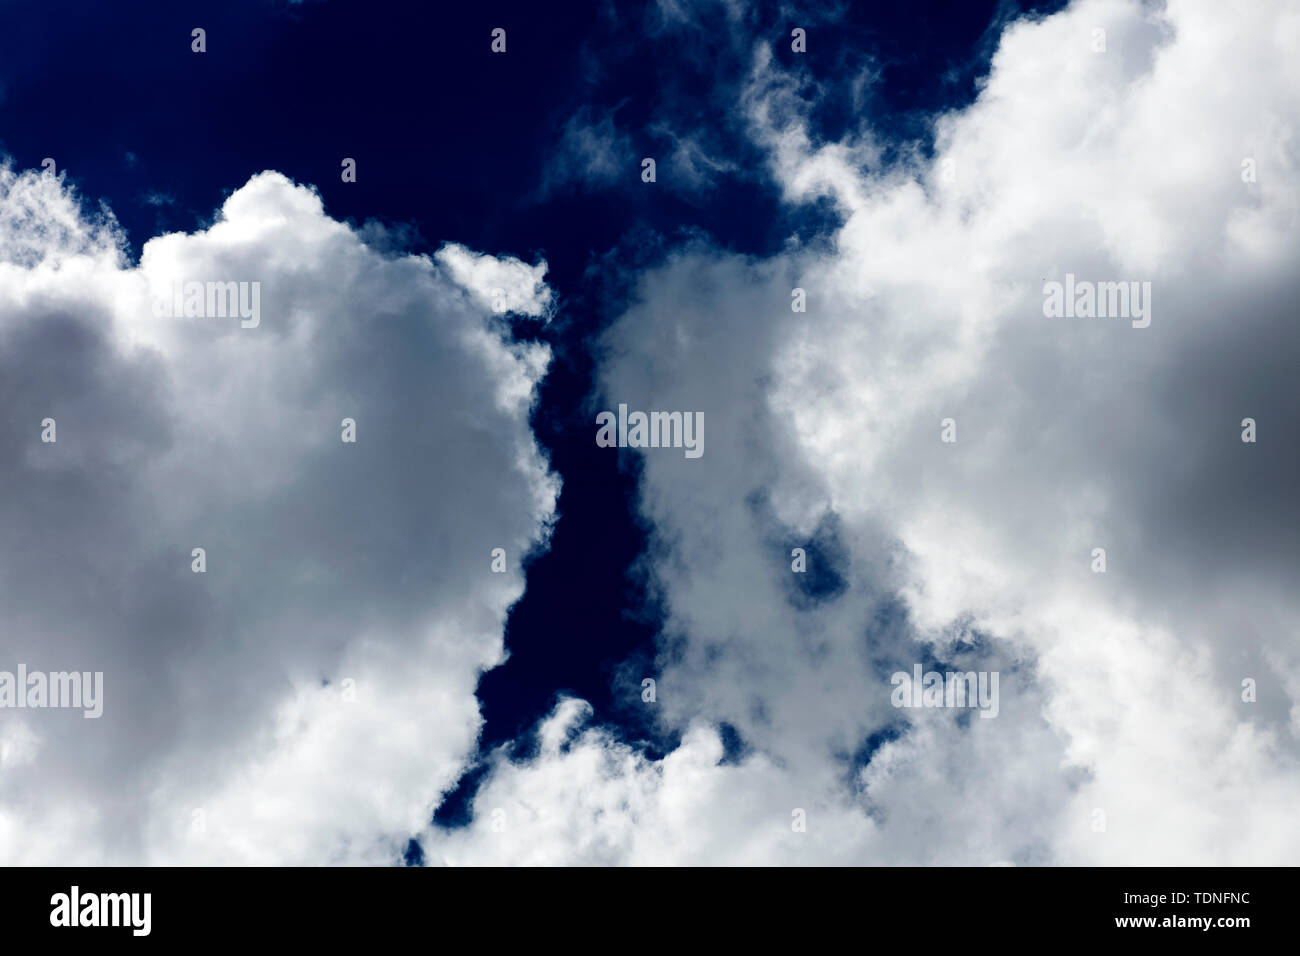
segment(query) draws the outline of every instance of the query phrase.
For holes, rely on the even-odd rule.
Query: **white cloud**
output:
[[[1292,811],[1299,798],[1295,569],[1300,516],[1295,499],[1297,239],[1300,12],[1287,3],[1259,3],[1246,18],[1212,1],[1157,5],[1099,0],[1008,26],[977,102],[938,120],[935,157],[883,170],[869,129],[851,142],[816,144],[793,84],[760,49],[745,106],[791,201],[832,195],[846,218],[828,254],[803,249],[760,263],[692,247],[640,281],[638,300],[609,332],[598,407],[703,410],[710,435],[704,458],[644,452],[640,508],[653,530],[652,568],[669,610],[657,674],[660,719],[686,733],[681,747],[657,765],[592,729],[527,761],[497,763],[469,831],[430,834],[431,859],[508,861],[1180,864],[1279,864],[1298,852]],[[1000,716],[959,723],[950,712],[893,710],[888,673],[930,654],[1003,674]],[[1117,319],[1045,319],[1041,283],[1070,271],[1090,280],[1151,280],[1154,321],[1144,330]],[[788,550],[811,540],[845,584],[836,597],[799,597]],[[714,727],[726,721],[753,749],[725,764]],[[1248,415],[1268,424],[1269,439],[1243,445],[1238,422]],[[491,832],[486,811],[501,806],[514,829]],[[1107,548],[1108,573],[1091,573],[1091,548]],[[808,833],[791,833],[793,808],[808,808]],[[1259,680],[1259,702],[1240,701],[1244,677]],[[957,419],[958,443],[939,441],[943,418]],[[808,291],[807,314],[789,310],[794,286]],[[1258,183],[1241,182],[1245,157],[1258,161]],[[1106,53],[1091,50],[1094,27],[1106,29]]]
[[[476,676],[501,660],[505,611],[522,591],[518,555],[547,535],[558,489],[527,427],[547,349],[507,341],[492,305],[544,320],[553,306],[538,266],[446,246],[436,258],[382,256],[323,213],[318,196],[267,172],[234,193],[210,230],[155,238],[132,268],[109,216],[87,217],[56,179],[0,171],[0,350],[4,643],[1,664],[106,671],[105,717],[50,711],[0,714],[0,857],[6,862],[386,862],[420,831],[430,863],[895,863],[1270,864],[1294,859],[1300,778],[1300,660],[1296,640],[1296,296],[1300,13],[1285,3],[1259,3],[1246,18],[1208,0],[1168,6],[1089,0],[1051,17],[1009,25],[977,102],[938,120],[935,157],[884,169],[870,128],[844,143],[817,143],[792,80],[760,49],[743,105],[790,201],[832,196],[846,219],[827,252],[804,248],[758,263],[695,245],[640,279],[638,300],[607,334],[597,407],[703,410],[709,426],[705,457],[645,453],[639,505],[653,532],[649,564],[669,612],[656,669],[658,714],[682,744],[657,763],[588,721],[589,706],[566,699],[540,730],[537,756],[513,762],[497,752],[468,828],[448,832],[423,826],[476,745]],[[889,672],[930,658],[1002,675],[999,715],[989,720],[891,707]],[[1153,322],[1043,318],[1041,282],[1063,276],[1153,282]],[[263,322],[153,319],[149,300],[178,279],[261,281]],[[808,546],[820,592],[791,574],[792,546]],[[721,724],[737,730],[748,749],[726,760]],[[507,548],[510,573],[489,573],[491,548]],[[1238,441],[1244,416],[1260,421],[1259,444]],[[358,420],[358,445],[338,442],[342,417]],[[58,419],[58,443],[39,443],[43,417]],[[189,572],[193,546],[208,549],[207,574]],[[957,419],[958,443],[938,441],[944,417]],[[1096,546],[1108,549],[1107,575],[1088,568]],[[807,290],[808,313],[789,311],[794,286]],[[1258,680],[1258,702],[1240,701],[1242,678]],[[1257,161],[1258,182],[1241,182],[1242,159]]]
[[[453,279],[465,289],[479,307],[496,312],[514,312],[536,318],[545,316],[551,303],[551,294],[543,279],[546,269],[544,261],[531,267],[514,257],[499,257],[475,253],[453,242],[443,246],[436,255],[437,260],[448,268]]]
[[[504,616],[524,587],[518,559],[548,533],[558,487],[528,428],[529,406],[550,358],[547,347],[512,342],[481,286],[501,286],[513,311],[541,317],[550,304],[544,268],[447,245],[436,257],[384,257],[324,213],[319,196],[276,173],[260,173],[231,195],[210,229],[149,240],[136,267],[126,262],[112,222],[88,223],[74,198],[49,176],[0,170],[0,375],[5,391],[0,524],[6,543],[0,598],[7,612],[0,668],[104,671],[104,714],[96,721],[62,709],[0,712],[0,856],[6,863],[348,863],[396,861],[475,749],[480,720],[474,692],[479,673],[501,661]],[[151,302],[177,282],[259,281],[262,320],[255,329],[226,318],[155,319]],[[491,551],[506,549],[509,573],[491,573]],[[57,442],[42,444],[40,421],[57,420]],[[190,571],[194,547],[206,548],[207,572]],[[357,443],[340,441],[344,417],[357,422]]]

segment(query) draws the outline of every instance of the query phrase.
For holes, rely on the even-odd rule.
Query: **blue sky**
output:
[[[20,601],[14,654],[102,664],[137,704],[106,716],[114,741],[95,781],[126,779],[122,806],[68,784],[68,819],[118,820],[114,837],[81,822],[39,844],[61,860],[508,862],[1212,862],[1265,859],[1270,850],[1221,810],[1185,851],[1148,826],[1151,814],[1189,823],[1207,803],[1250,806],[1230,778],[1246,774],[1275,802],[1296,791],[1294,626],[1284,584],[1296,560],[1294,400],[1288,400],[1287,255],[1295,249],[1290,118],[1297,91],[1269,53],[1240,84],[1263,94],[1241,119],[1183,76],[1188,40],[1221,27],[1207,8],[1167,15],[1137,3],[684,4],[440,5],[310,1],[0,8],[0,148],[17,177],[54,158],[58,183],[9,181],[6,242],[45,243],[42,218],[112,216],[91,239],[47,244],[54,279],[31,267],[10,303],[7,368],[46,369],[11,379],[12,430],[69,394],[57,463],[13,463],[17,498],[69,540],[38,562],[69,618]],[[268,275],[264,339],[125,331],[78,261],[127,277]],[[1239,762],[1171,794],[1143,778],[1127,675],[1164,675],[1176,663],[1223,697],[1195,739],[1237,742]],[[397,741],[361,773],[265,743],[275,726],[330,727],[332,695],[361,659],[390,698],[366,726]],[[1050,324],[1037,309],[1045,274],[1155,280],[1153,328]],[[593,414],[620,403],[705,409],[709,447],[701,465],[595,445]],[[1001,673],[1001,719],[925,723],[890,706],[890,674],[913,666]],[[332,781],[356,772],[370,782],[322,794],[299,832],[255,849],[267,798],[285,778]],[[7,731],[26,768],[76,762],[84,730],[29,721]],[[179,558],[204,534],[248,562],[238,580],[206,572],[200,594]],[[1273,7],[1202,54],[1229,58],[1295,26]],[[352,462],[305,434],[355,407],[370,409]],[[482,254],[536,311],[504,318],[483,307]],[[738,793],[773,793],[758,830],[727,836]],[[78,541],[124,557],[107,580],[69,562]],[[1210,302],[1254,316],[1229,347],[1203,308]],[[1273,435],[1243,462],[1239,420],[1255,411]],[[1201,765],[1185,722],[1169,717],[1164,750]],[[506,592],[487,573],[488,540],[510,540]],[[808,810],[823,832],[803,848],[787,836],[792,809]],[[1129,836],[1095,840],[1095,809],[1107,809]],[[1224,637],[1224,622],[1251,593],[1246,636]],[[676,786],[703,793],[683,824],[671,811]],[[99,636],[91,612],[113,593],[116,626]],[[156,713],[138,704],[154,681],[172,681]],[[77,452],[93,409],[105,447]],[[1269,172],[1247,185],[1238,161],[1255,155]],[[10,794],[15,821],[37,790],[33,781]],[[1113,566],[1098,578],[1088,556],[1104,542]],[[563,816],[590,797],[603,823]],[[176,782],[201,765],[206,799]],[[943,158],[956,161],[957,193],[943,193]],[[809,317],[789,311],[795,285],[809,293]],[[8,526],[34,540],[41,526],[11,513]],[[960,431],[952,449],[936,437],[949,413]],[[988,765],[936,775],[964,753]],[[1243,711],[1242,679],[1269,691]],[[1211,290],[1178,285],[1214,265]],[[452,636],[431,651],[420,635],[445,626]],[[177,498],[147,532],[154,498]],[[506,53],[490,51],[492,28],[507,29]],[[792,28],[807,29],[807,53],[791,51]],[[645,676],[660,682],[654,707],[640,693]],[[656,182],[641,181],[641,158],[656,158]],[[421,687],[421,667],[454,675]],[[797,546],[812,567],[791,572]]]

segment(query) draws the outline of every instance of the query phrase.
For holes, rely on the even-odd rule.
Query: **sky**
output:
[[[434,5],[314,0],[109,6],[55,0],[36,8],[0,2],[0,427],[0,861],[10,864],[497,865],[1273,865],[1295,861],[1300,794],[1300,402],[1300,287],[1300,9],[1280,0],[1233,10],[1212,0],[817,4],[710,2]],[[602,442],[600,416],[623,408],[695,421],[697,449]],[[102,675],[97,714],[4,691],[18,671]],[[979,700],[929,699],[929,675],[970,674]]]

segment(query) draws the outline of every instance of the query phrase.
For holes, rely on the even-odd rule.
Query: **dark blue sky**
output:
[[[734,108],[754,43],[772,40],[781,61],[794,64],[788,37],[794,25],[809,29],[808,52],[797,64],[827,87],[816,120],[829,138],[868,120],[879,133],[923,142],[932,112],[968,102],[988,61],[990,26],[1030,5],[983,1],[850,4],[836,23],[812,4],[809,16],[782,16],[776,4],[758,4],[746,24],[728,24],[720,6],[701,6],[696,27],[659,30],[653,7],[629,4],[395,4],[353,0],[98,4],[51,0],[31,9],[0,6],[0,147],[19,167],[37,167],[49,156],[88,200],[109,205],[129,236],[133,256],[158,231],[196,229],[253,173],[272,168],[318,188],[330,216],[358,224],[377,219],[411,251],[431,251],[447,240],[532,261],[545,256],[561,308],[555,321],[540,333],[557,356],[541,392],[533,428],[564,483],[551,547],[527,568],[528,587],[507,625],[508,662],[481,680],[485,750],[525,734],[564,691],[592,702],[596,718],[659,753],[669,744],[640,722],[644,709],[611,693],[614,672],[629,661],[653,659],[658,618],[633,570],[645,540],[630,506],[636,478],[595,447],[583,403],[591,389],[590,338],[621,310],[631,270],[653,263],[692,234],[746,254],[771,254],[791,233],[813,238],[827,229],[827,210],[783,207]],[[666,129],[692,135],[735,168],[702,190],[672,183],[642,184],[636,160],[612,182],[583,184],[576,175],[544,190],[565,162],[558,149],[566,123],[582,109],[611,114],[639,157],[667,154]],[[846,81],[873,63],[879,77],[865,102],[854,103]],[[474,774],[438,815],[448,825],[462,821]],[[508,53],[490,53],[490,30],[507,29]],[[358,182],[340,182],[341,158],[357,159]],[[191,53],[190,30],[207,30],[207,53]]]

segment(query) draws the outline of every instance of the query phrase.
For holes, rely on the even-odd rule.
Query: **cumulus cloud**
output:
[[[437,260],[449,270],[452,278],[466,290],[477,306],[499,313],[514,312],[535,318],[544,317],[551,304],[551,292],[542,279],[547,268],[544,262],[531,266],[513,257],[497,257],[486,254],[478,254],[457,244],[449,243],[441,248],[436,255]]]
[[[544,318],[550,305],[544,268],[448,245],[434,257],[382,255],[325,213],[316,193],[272,172],[257,174],[228,198],[210,229],[154,237],[132,265],[111,216],[89,215],[58,179],[0,169],[0,381],[4,396],[0,522],[6,543],[0,598],[6,610],[0,669],[103,671],[104,715],[94,720],[70,710],[6,710],[0,720],[0,856],[6,863],[393,863],[459,776],[481,726],[474,690],[481,671],[500,662],[506,609],[523,593],[519,556],[546,540],[559,485],[527,426],[535,389],[551,358],[545,345],[516,342],[491,303],[499,288],[511,313]],[[187,283],[260,283],[260,321],[254,328],[228,317],[158,318],[155,306]],[[490,570],[494,548],[505,549],[507,573]],[[40,440],[46,418],[56,420],[56,442]],[[194,548],[205,549],[206,571],[192,571]],[[355,421],[356,443],[343,442],[344,419]]]
[[[710,440],[702,460],[646,449],[638,505],[653,535],[649,565],[667,611],[657,664],[657,715],[684,740],[659,763],[585,722],[580,703],[557,708],[535,758],[497,754],[468,831],[428,834],[434,861],[1185,864],[1278,864],[1297,854],[1293,809],[1300,797],[1296,567],[1300,533],[1296,330],[1299,77],[1292,52],[1300,42],[1300,16],[1289,3],[1262,3],[1244,18],[1218,4],[1086,0],[1054,15],[1008,24],[976,102],[935,120],[935,150],[885,167],[870,127],[842,142],[818,142],[799,85],[759,46],[742,103],[789,202],[832,198],[844,219],[828,245],[754,262],[697,244],[640,279],[635,303],[607,332],[597,407],[703,410]],[[891,706],[889,674],[916,664],[1001,673],[1001,711],[995,719]],[[1153,321],[1141,330],[1123,318],[1046,318],[1043,285],[1070,273],[1090,281],[1150,281]],[[745,742],[743,755],[727,759],[719,734],[726,725]],[[809,577],[791,572],[791,548],[809,549]],[[1245,417],[1259,422],[1259,442],[1240,441]],[[1107,573],[1093,572],[1093,548],[1106,548]],[[941,442],[941,421],[954,419],[957,442]],[[806,291],[807,312],[791,311],[793,288]],[[1257,701],[1242,700],[1244,679],[1257,682]],[[791,827],[794,810],[806,810],[806,834]]]

